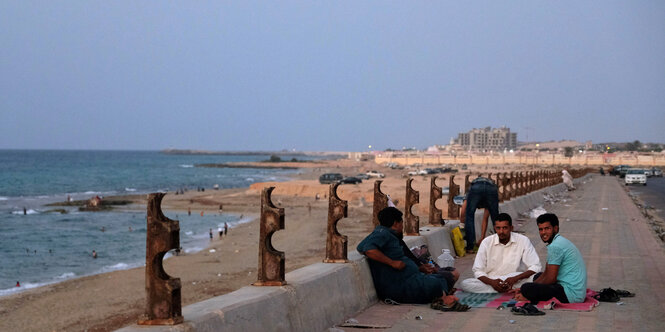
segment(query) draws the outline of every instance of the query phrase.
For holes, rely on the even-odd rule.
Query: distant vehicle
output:
[[[619,176],[620,178],[624,178],[627,172],[630,168],[630,166],[624,166],[626,167],[622,167],[619,172]]]
[[[419,175],[419,171],[417,170],[413,170],[415,171],[409,171],[407,174],[407,175],[412,176],[414,176]]]
[[[629,165],[617,165],[619,166],[614,166],[610,172],[610,175],[620,175],[621,170],[625,168],[627,168],[626,169],[630,167]]]
[[[341,180],[340,179],[340,183],[347,184],[357,184],[362,182],[362,179],[356,177],[350,176],[348,177],[346,177]]]
[[[423,170],[427,173],[424,174],[434,174],[439,173],[434,169],[430,168],[426,168]]]
[[[651,177],[653,176],[653,172],[652,169],[644,169],[645,174],[647,177]]]
[[[652,172],[654,177],[663,177],[663,173],[661,169],[657,168],[653,167],[655,168],[652,168]]]
[[[386,176],[384,174],[379,172],[375,170],[372,170],[364,173],[370,177],[374,177],[383,178]]]
[[[463,164],[461,167],[462,170],[467,170],[468,168],[467,164]]]
[[[356,175],[355,176],[355,177],[363,180],[367,180],[370,179],[370,175],[369,177],[368,175],[364,173],[360,173]]]
[[[645,187],[647,184],[647,177],[644,169],[630,168],[631,169],[627,169],[625,176],[625,185],[634,184],[634,183],[643,184]]]
[[[320,176],[319,181],[322,184],[328,184],[337,182],[343,179],[342,175],[338,173],[327,173]]]

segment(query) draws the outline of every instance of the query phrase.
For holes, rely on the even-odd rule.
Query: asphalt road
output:
[[[653,207],[661,218],[665,218],[665,177],[651,177],[647,179],[647,186],[639,185],[631,185],[627,186],[630,191],[638,196],[647,204]],[[624,179],[618,179],[623,183]]]

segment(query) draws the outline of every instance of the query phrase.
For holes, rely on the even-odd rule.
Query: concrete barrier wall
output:
[[[176,326],[144,326],[132,325],[119,330],[124,332],[155,331],[323,331],[339,323],[372,305],[378,300],[366,259],[353,248],[349,248],[349,263],[341,264],[333,264],[319,263],[310,265],[286,274],[287,286],[263,287],[248,286],[227,294],[183,307],[184,323]],[[449,232],[460,223],[456,220],[449,220],[445,226],[439,227],[426,225],[420,228],[421,236],[408,236],[403,239],[410,247],[427,244],[433,257],[437,257],[443,248],[454,251]],[[563,183],[546,188],[501,204],[500,211],[510,213],[515,219],[520,212],[526,212],[544,203],[543,195],[565,190]],[[475,218],[476,229],[479,233],[482,216],[482,211]],[[578,183],[591,175],[574,180]]]

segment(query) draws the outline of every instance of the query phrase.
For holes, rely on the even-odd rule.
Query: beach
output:
[[[343,159],[320,163],[300,164],[301,170],[289,182],[269,182],[255,183],[246,188],[198,191],[190,190],[181,195],[166,194],[161,209],[166,213],[184,214],[189,209],[194,214],[219,214],[219,205],[223,203],[223,212],[255,218],[254,220],[230,229],[228,235],[220,240],[216,232],[208,247],[198,253],[175,256],[164,261],[165,272],[182,281],[182,306],[227,293],[252,283],[257,280],[260,201],[260,193],[264,187],[275,186],[272,197],[274,205],[285,208],[285,229],[274,234],[272,243],[276,249],[286,253],[286,272],[323,260],[325,250],[329,185],[319,184],[318,178],[322,173],[335,172],[348,176],[376,169],[386,174],[381,189],[396,201],[398,208],[403,209],[406,177],[406,170],[390,169],[371,162],[360,162]],[[0,297],[0,331],[74,331],[78,330],[99,331],[113,330],[135,322],[145,309],[144,268],[138,268],[100,274],[74,279],[29,290],[16,294]],[[348,201],[348,217],[338,223],[339,232],[349,238],[349,251],[355,250],[356,244],[374,228],[371,224],[374,178],[357,185],[347,184],[339,186],[338,197]],[[413,187],[420,192],[420,204],[412,209],[420,218],[421,226],[427,224],[429,190],[431,175],[414,177]],[[133,201],[123,209],[145,210],[146,195],[127,195],[113,198]],[[438,174],[437,186],[448,186],[448,174]],[[480,167],[469,172],[497,172],[501,169]],[[445,210],[445,197],[437,202],[437,208]],[[464,172],[456,176],[456,184],[463,184]],[[514,166],[506,166],[506,170],[515,170]]]

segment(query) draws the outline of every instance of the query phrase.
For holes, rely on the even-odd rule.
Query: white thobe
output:
[[[460,284],[460,288],[466,292],[477,293],[490,293],[497,292],[490,286],[477,279],[483,276],[493,279],[499,279],[503,280],[520,274],[525,271],[529,270],[537,273],[541,271],[542,267],[537,253],[530,240],[525,236],[517,233],[511,232],[509,242],[505,245],[500,243],[497,233],[484,239],[480,245],[472,268],[475,278],[465,279]],[[533,275],[528,278],[522,279],[512,287],[520,287],[523,283],[533,281]]]

